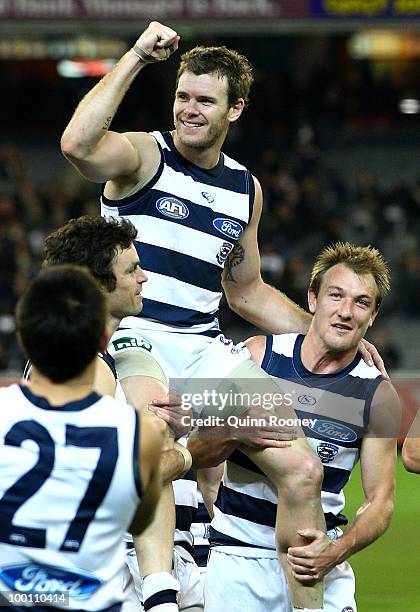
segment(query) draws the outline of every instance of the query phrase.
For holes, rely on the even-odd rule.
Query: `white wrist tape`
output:
[[[142,582],[142,594],[143,604],[145,612],[178,612],[177,599],[177,594],[180,588],[179,582],[169,572],[158,572],[146,576]]]

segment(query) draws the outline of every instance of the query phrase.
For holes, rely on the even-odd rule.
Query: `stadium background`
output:
[[[44,236],[73,216],[98,213],[99,186],[86,182],[60,157],[59,138],[77,103],[93,84],[132,43],[152,18],[176,27],[182,37],[181,52],[197,44],[226,44],[246,54],[254,65],[255,81],[248,110],[232,130],[224,150],[247,165],[263,184],[265,207],[259,235],[263,276],[305,308],[310,263],[322,247],[337,239],[378,246],[391,266],[393,288],[369,337],[380,350],[404,401],[405,430],[420,400],[418,365],[420,361],[420,175],[419,163],[420,125],[420,0],[229,0],[82,1],[38,0],[6,0],[0,4],[0,136],[0,384],[19,376],[24,361],[14,337],[13,307],[26,284],[39,268]],[[381,540],[352,559],[358,579],[359,612],[399,611],[412,612],[420,609],[419,549],[420,479],[399,469],[396,513],[391,529]],[[112,126],[117,130],[171,129],[171,108],[177,58],[157,67],[149,67],[133,85]],[[220,318],[225,332],[239,341],[256,331],[223,306]],[[353,476],[348,503],[349,515],[361,503],[360,484]]]

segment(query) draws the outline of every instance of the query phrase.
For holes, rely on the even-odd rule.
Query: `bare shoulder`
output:
[[[370,428],[376,436],[393,437],[398,436],[400,428],[402,411],[399,397],[395,388],[389,380],[384,380],[378,385],[372,401],[370,420]]]
[[[245,344],[249,350],[251,354],[252,358],[259,366],[262,362],[265,354],[266,346],[266,336],[260,335],[248,338],[245,342]]]
[[[101,357],[97,357],[96,363],[96,367],[94,385],[95,391],[101,395],[109,395],[114,396],[116,387],[116,381],[113,373],[110,368],[105,361]]]

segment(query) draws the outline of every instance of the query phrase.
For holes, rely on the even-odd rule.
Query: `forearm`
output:
[[[243,288],[235,282],[225,281],[223,285],[230,308],[246,320],[268,333],[274,334],[296,332],[307,333],[312,316],[301,308],[280,291],[269,285],[261,280]]]
[[[193,433],[188,440],[188,448],[192,457],[192,467],[196,470],[207,468],[212,468],[217,466],[230,456],[233,451],[239,446],[240,442],[231,438],[218,438],[201,436],[197,433]]]
[[[130,49],[120,60],[108,74],[104,76],[101,80],[81,101],[63,134],[61,142],[63,151],[68,156],[87,157],[107,132],[120,104],[124,97],[129,87],[141,69],[146,66]]]
[[[172,566],[173,542],[175,523],[175,508],[172,484],[168,484],[163,487],[155,513],[153,520],[140,536],[135,537],[134,540],[137,556],[142,576],[158,572],[171,572]]]
[[[163,484],[169,483],[178,478],[181,478],[191,467],[191,456],[188,450],[175,441],[174,448],[166,451],[162,454],[161,461],[161,475]]]
[[[365,548],[380,537],[389,527],[394,509],[394,505],[393,501],[387,500],[373,500],[375,501],[365,503],[358,511],[354,519],[342,537],[332,542],[336,555],[335,565],[340,563],[348,558],[355,553]]]
[[[210,468],[197,470],[197,484],[202,494],[204,503],[211,518],[213,518],[213,506],[217,496],[224,469],[224,462],[218,466]]]

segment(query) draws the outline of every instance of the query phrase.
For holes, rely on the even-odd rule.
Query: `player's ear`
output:
[[[245,106],[245,102],[243,98],[238,98],[230,107],[228,113],[228,118],[229,122],[234,122],[239,119],[243,111]]]
[[[315,293],[310,287],[308,290],[308,304],[309,310],[311,314],[314,314],[316,309],[316,301],[317,299]]]

